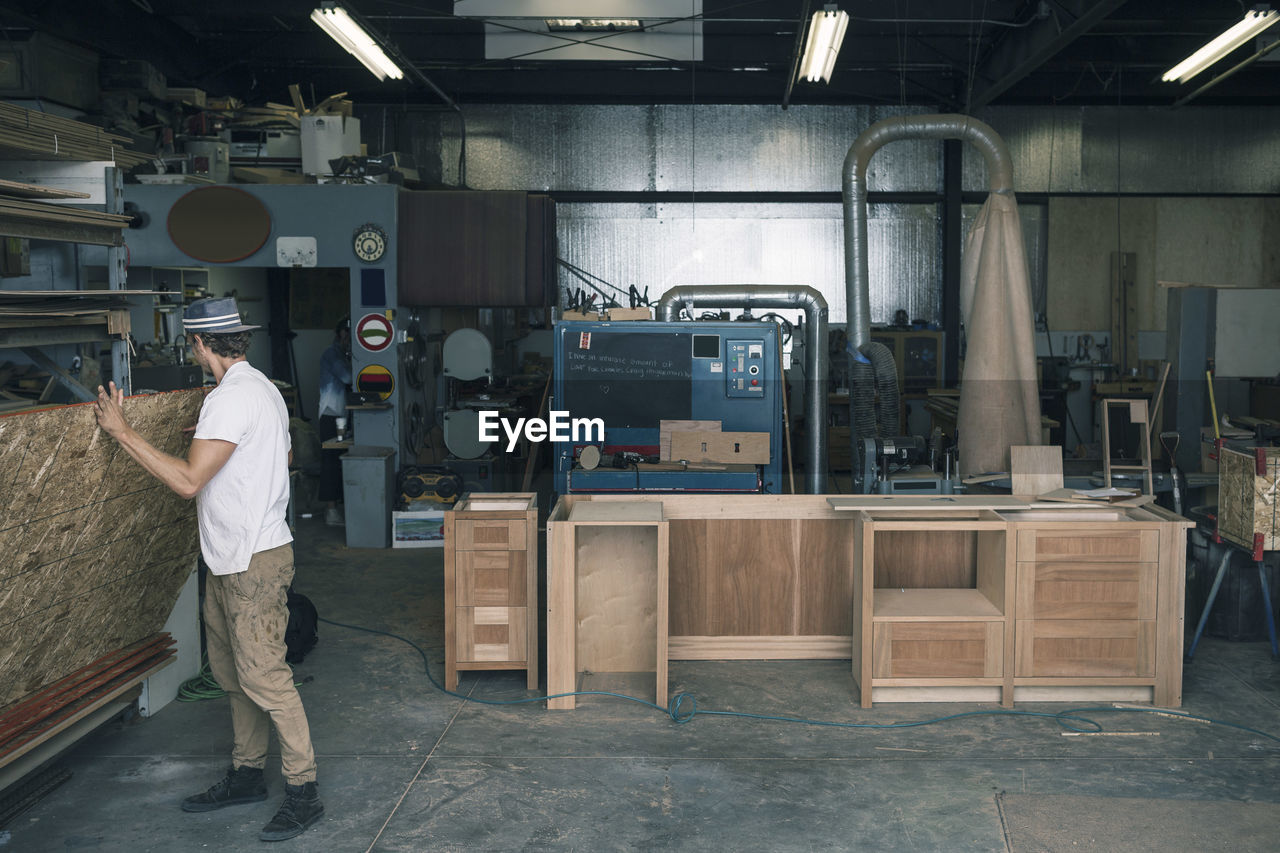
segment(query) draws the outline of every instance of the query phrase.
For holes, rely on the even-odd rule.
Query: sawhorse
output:
[[[1238,549],[1224,542],[1224,551],[1210,592],[1201,615],[1191,643],[1186,655],[1187,660],[1191,660],[1201,637],[1232,558]],[[1277,643],[1277,635],[1265,565],[1262,559],[1253,560],[1257,565],[1269,638],[1273,657],[1280,657],[1280,648]]]

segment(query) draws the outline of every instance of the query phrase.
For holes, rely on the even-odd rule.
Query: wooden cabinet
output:
[[[855,528],[853,667],[864,707],[881,700],[957,699],[979,701],[1098,699],[1144,700],[1167,706],[1180,705],[1186,520],[1158,508],[1008,508],[925,510],[878,509],[873,504],[857,508]]]
[[[529,493],[507,494],[465,494],[445,517],[445,550],[446,688],[456,690],[459,670],[526,669],[528,689],[538,688],[537,549],[537,518],[536,495]]]
[[[864,707],[869,707],[878,688],[973,686],[989,688],[1004,705],[1012,704],[1012,681],[1006,662],[1011,658],[1009,614],[1014,582],[1006,522],[990,509],[909,514],[893,511],[859,513],[855,523],[855,614],[853,642],[853,667]]]

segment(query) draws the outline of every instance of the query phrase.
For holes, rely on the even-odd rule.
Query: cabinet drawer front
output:
[[[475,606],[522,607],[527,606],[526,551],[458,551],[455,556],[456,605],[461,606]]]
[[[1016,675],[1022,677],[1149,677],[1154,675],[1155,621],[1056,620],[1018,621],[1016,628]]]
[[[925,678],[929,677],[994,678],[1003,676],[1003,622],[879,622],[873,626],[873,678]]]
[[[1040,562],[1018,564],[1018,583],[1017,613],[1020,619],[1127,619],[1147,620],[1155,618],[1157,565],[1153,562],[1113,563]]]
[[[455,540],[454,547],[459,550],[495,550],[508,549],[523,550],[527,548],[526,533],[526,521],[522,519],[506,520],[502,519],[484,520],[459,519],[454,524]]]
[[[456,619],[456,653],[458,663],[469,662],[503,662],[524,663],[527,659],[527,609],[523,607],[456,607],[455,611]]]
[[[1158,552],[1158,530],[1044,530],[1019,530],[1017,546],[1017,560],[1023,562],[1054,560],[1120,562],[1156,562]]]

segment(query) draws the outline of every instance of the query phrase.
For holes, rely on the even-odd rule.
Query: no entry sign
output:
[[[370,352],[379,352],[389,347],[393,339],[393,328],[391,323],[384,315],[377,313],[371,313],[362,317],[358,322],[356,328],[356,337],[362,347]]]

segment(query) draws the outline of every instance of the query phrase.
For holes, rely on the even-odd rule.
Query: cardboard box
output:
[[[392,512],[392,548],[424,548],[444,546],[444,522],[445,510],[420,510],[418,511]]]
[[[672,432],[671,437],[671,459],[695,462],[708,462],[736,464],[768,464],[770,460],[769,434],[765,432],[729,432],[692,430]]]

